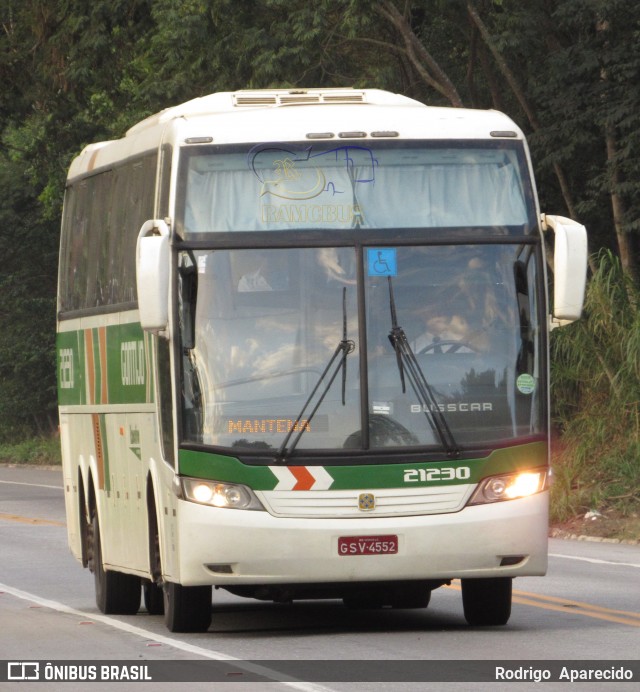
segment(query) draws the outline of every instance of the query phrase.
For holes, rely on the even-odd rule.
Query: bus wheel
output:
[[[144,603],[147,610],[151,615],[164,615],[164,596],[161,584],[162,573],[160,552],[159,535],[155,508],[155,504],[152,504],[149,513],[149,559],[150,563],[151,579],[147,580],[143,580],[143,591]]]
[[[140,577],[104,569],[102,560],[101,540],[97,512],[92,516],[91,529],[90,567],[94,573],[96,600],[97,606],[102,613],[109,614],[137,614],[140,605],[141,587]]]
[[[149,580],[143,580],[143,595],[145,607],[150,615],[164,615],[164,598],[163,589],[155,583]]]
[[[497,578],[461,579],[464,616],[470,626],[493,626],[504,625],[508,622],[511,612],[512,588],[512,578],[508,577]]]
[[[211,622],[212,586],[197,586],[187,587],[173,582],[165,582],[163,587],[164,599],[164,614],[165,624],[171,632],[206,632]]]

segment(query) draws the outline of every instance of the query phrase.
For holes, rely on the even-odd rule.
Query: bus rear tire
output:
[[[464,616],[468,624],[474,626],[497,626],[506,625],[510,617],[512,596],[512,578],[508,577],[496,578],[461,579]]]
[[[172,632],[203,632],[207,631],[211,622],[212,586],[197,586],[187,587],[173,582],[165,582],[163,589],[164,599],[164,618],[166,627]]]
[[[164,615],[164,598],[163,589],[155,583],[149,580],[143,580],[143,596],[145,607],[150,615]]]
[[[129,615],[136,614],[140,608],[141,590],[141,582],[139,577],[115,571],[103,569],[100,533],[97,512],[93,516],[91,525],[92,535],[92,565],[94,574],[96,601],[97,608],[104,614],[120,614]]]

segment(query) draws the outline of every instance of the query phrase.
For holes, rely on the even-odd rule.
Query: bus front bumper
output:
[[[543,575],[547,569],[548,511],[548,491],[522,499],[469,507],[455,513],[402,517],[370,517],[355,519],[303,519],[275,517],[266,512],[220,509],[179,500],[177,530],[178,572],[170,578],[184,585],[239,585],[385,581]],[[340,554],[339,545],[341,537],[382,537],[397,536],[397,552],[392,554]]]

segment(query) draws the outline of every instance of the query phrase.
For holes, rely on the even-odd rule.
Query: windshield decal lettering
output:
[[[247,165],[260,184],[258,195],[260,200],[259,215],[262,224],[336,224],[345,226],[360,225],[365,222],[364,215],[358,200],[358,188],[363,185],[372,186],[375,182],[375,173],[378,162],[369,148],[356,146],[341,146],[326,150],[314,150],[312,146],[298,149],[291,145],[277,146],[270,144],[261,144],[252,148],[248,154]]]
[[[263,223],[316,223],[320,224],[333,223],[352,224],[357,211],[353,205],[347,204],[342,205],[318,204],[311,205],[295,204],[281,205],[263,204],[261,208],[261,219]]]

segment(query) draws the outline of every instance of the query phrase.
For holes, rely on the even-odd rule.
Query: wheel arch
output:
[[[162,555],[162,541],[160,537],[160,520],[158,512],[157,483],[157,479],[154,480],[151,468],[147,474],[146,485],[146,498],[147,512],[149,571],[151,579],[154,583],[162,579],[162,566],[164,563]]]
[[[97,499],[94,481],[91,469],[86,470],[86,480],[81,466],[78,466],[78,511],[81,547],[81,562],[84,568],[89,567],[91,555],[92,530],[91,523],[93,515],[97,512]]]

